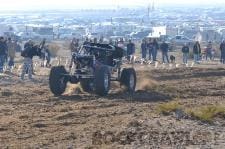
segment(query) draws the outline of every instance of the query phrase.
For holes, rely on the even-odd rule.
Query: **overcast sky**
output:
[[[137,6],[145,6],[153,0],[0,0],[0,10],[8,10],[29,9],[42,9],[40,8],[47,9],[54,9],[52,8],[61,9],[59,8],[64,9],[68,8],[70,9],[85,8],[100,8],[104,7],[113,8],[117,6],[118,5],[122,7]],[[194,4],[192,5],[201,4],[216,4],[214,3],[221,4],[225,4],[225,0],[188,0],[184,2],[183,0],[155,0],[156,6],[163,6],[175,4],[175,5],[180,4]]]

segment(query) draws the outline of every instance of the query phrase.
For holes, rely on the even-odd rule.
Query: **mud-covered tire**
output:
[[[66,70],[65,70],[64,66],[59,66],[55,67],[52,67],[51,72],[50,70],[49,80],[49,84],[51,92],[56,96],[59,96],[64,93],[67,85],[67,81],[65,77],[64,75],[63,77],[63,74],[67,74]]]
[[[95,88],[95,93],[98,95],[103,96],[107,95],[110,89],[110,79],[111,77],[110,72],[108,68],[109,67],[103,66],[101,67],[97,69],[96,68],[95,74],[95,78],[94,82]]]
[[[132,68],[126,68],[122,70],[120,80],[121,85],[124,85],[126,87],[127,91],[132,92],[134,92],[136,87],[136,73],[134,69]]]
[[[82,79],[81,81],[80,79],[80,84],[82,89],[84,90],[82,91],[89,92],[93,91],[93,88],[91,84],[93,83],[93,81],[89,79]]]

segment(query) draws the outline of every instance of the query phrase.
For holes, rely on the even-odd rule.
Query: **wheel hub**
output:
[[[132,75],[131,73],[129,82],[130,86],[130,89],[133,89],[135,84],[135,79],[133,73]]]
[[[109,85],[109,77],[107,73],[104,75],[104,88],[107,89]]]

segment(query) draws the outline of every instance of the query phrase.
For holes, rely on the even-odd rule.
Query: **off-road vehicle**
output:
[[[80,85],[85,92],[93,92],[101,96],[107,95],[110,89],[111,81],[119,81],[121,85],[126,87],[127,91],[131,92],[135,91],[136,83],[136,71],[132,68],[126,68],[122,63],[122,59],[124,56],[124,50],[118,47],[108,44],[88,43],[80,47],[79,52],[72,54],[72,62],[74,66],[73,71],[67,71],[64,66],[60,66],[52,67],[49,78],[50,89],[53,94],[58,96],[64,93],[68,82],[75,84],[80,83]]]

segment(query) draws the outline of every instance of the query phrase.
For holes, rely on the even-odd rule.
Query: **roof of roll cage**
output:
[[[115,51],[115,49],[116,47],[112,45],[108,44],[93,43],[88,43],[84,45],[83,46],[83,47],[88,48],[90,48],[98,50]]]

